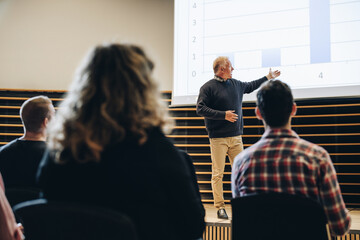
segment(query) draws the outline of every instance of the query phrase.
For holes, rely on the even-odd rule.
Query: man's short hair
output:
[[[41,126],[45,118],[51,119],[53,113],[51,112],[53,111],[51,107],[52,103],[52,102],[48,97],[44,96],[37,96],[29,99],[25,101],[22,105],[20,109],[20,116],[26,131],[31,132],[40,132],[41,130]]]
[[[272,80],[265,82],[257,93],[257,105],[263,118],[267,125],[271,127],[282,127],[286,125],[289,119],[294,101],[293,100],[293,96],[290,87],[285,83],[279,80]]]
[[[214,74],[216,74],[218,71],[220,67],[226,67],[226,61],[229,60],[228,57],[224,56],[220,56],[218,57],[214,60],[213,65]]]

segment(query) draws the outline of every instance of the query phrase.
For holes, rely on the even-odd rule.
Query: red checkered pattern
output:
[[[295,131],[284,129],[272,129],[266,131],[260,140],[255,144],[245,150],[237,156],[234,162],[232,173],[232,190],[234,198],[254,193],[275,192],[284,192],[308,197],[321,203],[324,207],[325,212],[328,218],[330,230],[335,235],[342,235],[349,230],[351,219],[343,201],[335,170],[332,163],[329,155],[326,150],[319,146],[299,138]]]

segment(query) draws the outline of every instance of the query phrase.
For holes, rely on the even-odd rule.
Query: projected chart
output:
[[[250,1],[238,0],[197,0],[183,1],[179,0],[176,5],[182,4],[183,11],[187,13],[186,17],[187,21],[180,24],[175,39],[175,77],[189,80],[173,87],[175,92],[183,92],[189,95],[197,95],[200,87],[213,76],[212,63],[217,56],[228,56],[232,62],[234,67],[233,77],[245,81],[256,79],[267,74],[269,67],[281,70],[282,74],[281,78],[294,89],[306,89],[327,86],[359,85],[360,67],[360,0],[296,0],[291,1],[281,0],[270,1],[254,0]],[[182,65],[178,71],[176,64]],[[180,31],[187,34],[180,35]]]

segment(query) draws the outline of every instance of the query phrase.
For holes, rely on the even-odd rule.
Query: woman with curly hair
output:
[[[154,65],[139,46],[120,44],[96,46],[85,59],[80,67],[68,92],[49,128],[49,149],[39,167],[38,180],[47,199],[61,201],[73,201],[104,206],[126,213],[134,222],[140,239],[193,239],[201,237],[204,227],[204,212],[192,163],[188,155],[178,150],[165,136],[163,132],[170,122],[165,108],[162,104],[156,85],[151,76]]]

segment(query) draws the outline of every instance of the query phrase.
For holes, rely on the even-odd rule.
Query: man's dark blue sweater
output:
[[[250,82],[243,82],[232,78],[225,81],[220,81],[216,79],[212,79],[207,82],[201,87],[197,102],[197,114],[201,116],[205,117],[205,123],[209,138],[218,138],[231,137],[243,134],[243,123],[242,102],[244,93],[250,93],[259,88],[261,84],[268,79],[264,77]],[[235,112],[238,116],[238,120],[232,123],[232,122],[225,120],[225,115],[227,110],[235,110]]]

